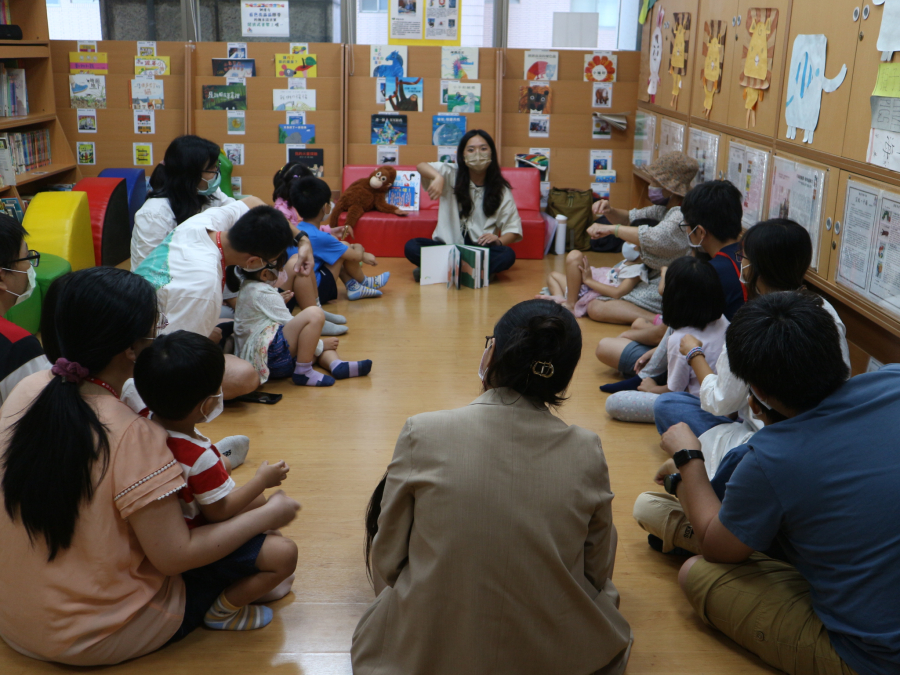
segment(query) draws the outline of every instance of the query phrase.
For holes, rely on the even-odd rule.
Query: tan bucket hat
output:
[[[671,152],[657,158],[655,161],[639,170],[646,177],[655,181],[664,188],[677,195],[684,196],[691,188],[691,184],[699,169],[698,161],[680,152]]]

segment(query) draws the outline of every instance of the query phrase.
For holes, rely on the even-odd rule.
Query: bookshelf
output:
[[[19,67],[25,70],[29,110],[29,115],[0,117],[0,132],[6,133],[45,130],[49,132],[52,163],[35,170],[16,175],[16,184],[0,187],[0,198],[15,197],[21,201],[22,194],[31,195],[50,183],[73,183],[81,178],[74,156],[58,119],[54,87],[46,3],[33,0],[8,0],[13,24],[19,25],[23,32],[23,41],[0,40],[0,59],[16,59]]]

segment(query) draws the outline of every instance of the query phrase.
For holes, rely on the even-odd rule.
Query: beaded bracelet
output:
[[[692,359],[693,358],[698,355],[703,355],[705,358],[705,353],[701,347],[695,347],[689,351],[685,358],[689,365]]]

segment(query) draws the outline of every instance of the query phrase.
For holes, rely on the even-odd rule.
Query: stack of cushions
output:
[[[131,229],[129,225],[129,209],[126,180],[122,178],[108,178],[92,177],[83,179],[74,186],[73,191],[81,191],[87,193],[90,211],[95,265],[114,266],[128,259],[130,254]]]
[[[133,227],[135,214],[139,210],[146,200],[147,195],[146,176],[145,170],[141,168],[109,168],[101,171],[98,177],[105,178],[124,178],[126,182],[126,188],[128,196],[129,216],[129,232]]]
[[[69,263],[74,271],[95,266],[95,258],[90,209],[86,192],[42,192],[37,194],[26,210],[23,225],[29,234],[26,241],[29,248],[61,257]]]

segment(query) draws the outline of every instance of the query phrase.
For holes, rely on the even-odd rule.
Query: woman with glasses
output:
[[[40,263],[40,253],[28,249],[24,237],[28,234],[17,220],[5,214],[0,214],[0,317],[4,316],[14,306],[27,300],[36,289],[35,269]],[[27,331],[4,318],[0,318],[0,406],[6,400],[12,390],[22,379],[36,372],[51,368],[39,341]]]
[[[146,202],[136,214],[132,233],[131,256],[131,267],[132,271],[181,223],[208,208],[226,205],[235,201],[220,190],[221,175],[218,168],[219,146],[211,141],[192,135],[186,135],[174,139],[167,148],[164,160],[155,169],[150,179],[151,191]]]
[[[0,487],[4,507],[0,513],[0,637],[16,651],[36,659],[85,666],[113,664],[141,656],[182,638],[193,626],[203,597],[234,582],[207,569],[260,533],[285,526],[293,520],[300,505],[278,492],[265,505],[225,521],[189,531],[176,495],[185,484],[182,469],[167,447],[165,430],[120,402],[119,396],[140,352],[150,344],[159,323],[156,292],[146,280],[125,270],[95,266],[55,280],[44,299],[41,330],[49,354],[55,356],[53,369],[36,373],[21,382],[0,411]],[[185,582],[180,574],[192,571]]]

